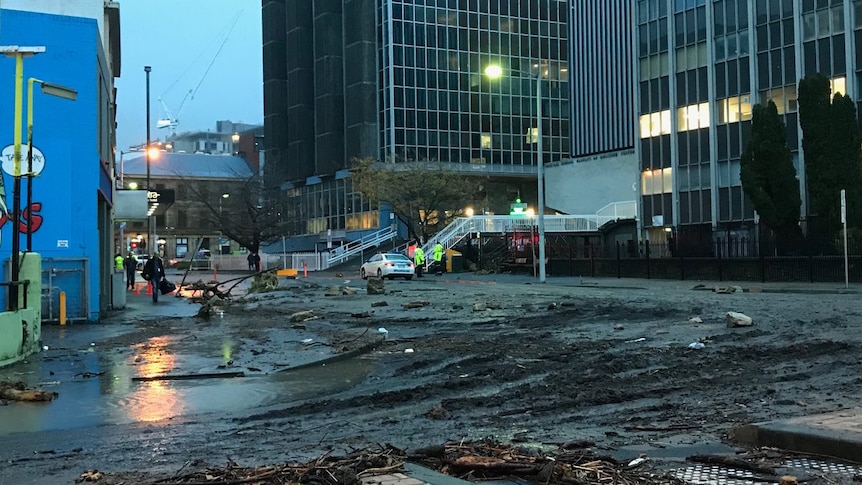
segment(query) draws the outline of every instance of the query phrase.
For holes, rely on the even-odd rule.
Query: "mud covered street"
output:
[[[239,298],[223,307],[224,314],[206,323],[195,318],[144,322],[109,333],[95,348],[128,365],[130,376],[143,373],[134,361],[154,338],[167,339],[159,353],[176,356],[177,373],[244,370],[246,379],[219,380],[180,395],[209,401],[206,406],[189,404],[155,419],[120,419],[92,426],[60,428],[0,436],[0,459],[9,464],[0,471],[1,483],[68,483],[84,470],[147,471],[153,477],[169,475],[191,462],[217,464],[229,457],[243,464],[272,464],[385,443],[407,449],[489,437],[532,447],[588,439],[606,454],[628,460],[642,453],[669,467],[693,453],[729,451],[727,432],[741,424],[833,411],[857,406],[862,389],[862,321],[857,294],[741,292],[726,294],[692,288],[698,283],[561,279],[540,286],[522,278],[467,275],[461,280],[449,275],[409,282],[386,282],[387,295],[365,295],[364,281],[330,277],[289,284],[290,288]],[[724,317],[729,310],[752,316],[753,327],[727,328]],[[301,365],[359,350],[366,352],[322,365]],[[324,295],[328,287],[360,288],[356,294]],[[290,323],[291,314],[312,311],[313,319]],[[226,335],[231,343],[230,363],[222,352]],[[65,358],[73,365],[78,357],[71,351]],[[168,383],[181,389],[196,384]],[[688,347],[700,341],[702,349]],[[61,399],[47,406],[64,405]]]

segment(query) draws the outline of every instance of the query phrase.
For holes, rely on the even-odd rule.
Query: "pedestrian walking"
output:
[[[423,277],[424,268],[425,264],[425,259],[424,252],[420,245],[416,244],[413,254],[416,275],[419,278]]]
[[[260,272],[261,270],[261,258],[257,252],[255,252],[254,254],[253,252],[254,260],[254,271],[256,272]]]
[[[142,277],[146,280],[148,280],[152,291],[152,297],[154,302],[158,301],[159,290],[161,281],[165,278],[165,272],[163,262],[156,252],[147,261],[142,271]]]
[[[249,253],[247,257],[248,267],[249,271],[255,271],[255,253]]]
[[[124,265],[126,273],[127,283],[127,288],[130,290],[134,290],[135,284],[135,277],[137,266],[138,261],[132,253],[129,253],[124,261]]]

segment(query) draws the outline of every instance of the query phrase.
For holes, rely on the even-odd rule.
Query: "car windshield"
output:
[[[388,254],[385,256],[387,260],[392,261],[410,262],[410,260],[406,257],[400,254]]]

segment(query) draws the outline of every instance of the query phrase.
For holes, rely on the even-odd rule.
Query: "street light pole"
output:
[[[7,310],[16,312],[19,308],[19,292],[18,283],[20,268],[20,231],[19,227],[20,215],[20,197],[21,159],[23,108],[23,62],[25,57],[45,52],[45,46],[25,47],[15,45],[11,46],[0,46],[0,51],[11,57],[15,57],[14,103],[13,152],[13,209],[9,218],[12,223],[11,285],[9,289],[9,298],[7,302]],[[9,217],[8,208],[4,206],[4,213]]]
[[[541,82],[542,80],[541,63],[539,63],[536,81],[536,101],[537,123],[537,140],[536,145],[537,149],[538,209],[538,226],[539,282],[543,284],[546,280],[545,241],[544,213],[545,209],[544,178],[543,153],[542,122],[543,121],[542,110],[542,97]]]
[[[33,162],[33,128],[34,124],[33,103],[33,87],[34,83],[38,83],[43,93],[49,95],[73,101],[77,100],[77,91],[67,87],[47,82],[34,78],[28,78],[27,103],[27,130],[28,152],[27,185],[27,200],[26,207],[28,212],[27,217],[27,252],[32,251],[32,214],[28,214],[32,203],[33,181],[34,171]]]
[[[146,145],[145,149],[146,165],[146,180],[147,200],[149,206],[150,178],[150,148],[151,140],[150,127],[151,123],[150,118],[150,78],[151,66],[145,66],[144,70],[146,74]],[[152,216],[149,212],[148,206],[147,225],[147,241],[148,247],[147,252],[151,254],[153,250],[152,245]]]
[[[542,123],[543,119],[542,112],[542,91],[541,87],[542,77],[542,65],[539,61],[536,76],[536,121],[537,125],[536,132],[537,168],[538,212],[537,216],[538,236],[538,256],[539,260],[538,265],[538,278],[540,283],[546,283],[545,238],[544,216],[545,208],[544,177]],[[485,68],[485,74],[492,78],[496,78],[502,76],[502,67],[495,65],[490,65]],[[523,75],[528,73],[517,72]]]

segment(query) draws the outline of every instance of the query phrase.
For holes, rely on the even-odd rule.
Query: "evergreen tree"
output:
[[[743,189],[752,201],[762,223],[774,231],[782,253],[800,233],[799,218],[801,203],[799,184],[793,164],[791,152],[787,145],[785,126],[780,117],[775,104],[770,100],[767,106],[757,105],[753,107],[751,134],[741,160],[741,178]]]
[[[859,228],[862,219],[862,158],[860,133],[858,128],[855,104],[849,96],[836,94],[832,101],[829,149],[829,187],[822,196],[826,201],[822,204],[829,221],[837,226],[840,222],[840,190],[844,188],[846,192],[848,225]]]
[[[841,188],[847,191],[849,223],[857,227],[862,217],[859,197],[862,193],[862,159],[860,155],[860,138],[854,104],[847,96],[838,94],[831,100],[830,80],[818,74],[804,78],[799,85],[799,113],[803,136],[802,144],[805,160],[805,171],[810,205],[808,213],[816,216],[816,231],[822,234],[832,234],[839,228],[840,202],[839,195]]]

